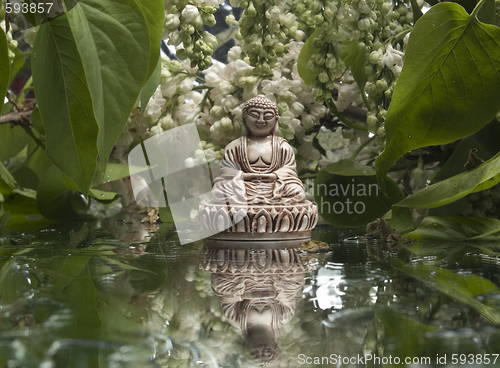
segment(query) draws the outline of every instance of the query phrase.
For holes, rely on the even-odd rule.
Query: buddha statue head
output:
[[[243,126],[242,129],[242,134],[248,136],[261,136],[276,135],[279,128],[278,121],[279,117],[277,105],[266,97],[259,95],[245,102],[242,113]]]

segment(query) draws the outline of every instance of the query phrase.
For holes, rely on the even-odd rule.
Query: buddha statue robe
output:
[[[293,149],[284,138],[273,135],[269,143],[272,149],[271,162],[268,164],[261,160],[258,165],[249,161],[248,148],[248,137],[244,136],[230,143],[225,150],[219,176],[215,180],[212,192],[216,203],[243,204],[263,204],[300,203],[305,200],[305,192],[304,187],[297,175],[295,159]],[[278,178],[271,182],[257,181],[244,181],[242,173],[265,174],[275,173]]]

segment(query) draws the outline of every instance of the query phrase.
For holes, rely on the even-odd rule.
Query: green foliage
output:
[[[500,182],[500,151],[493,158],[471,170],[465,172],[429,186],[407,197],[394,205],[397,207],[428,208],[439,207],[457,200],[464,197],[469,194],[490,188]]]
[[[318,76],[321,71],[319,68],[314,70],[310,69],[307,65],[310,60],[312,55],[318,52],[320,50],[313,46],[313,42],[314,38],[318,37],[319,33],[318,31],[315,31],[306,41],[303,46],[299,55],[298,62],[298,71],[300,76],[304,81],[307,85],[311,85],[314,79]]]
[[[396,269],[424,282],[429,286],[434,288],[470,307],[474,309],[494,324],[500,324],[500,312],[478,301],[475,296],[483,295],[491,293],[500,293],[500,288],[492,282],[477,275],[469,274],[458,274],[443,268],[420,265],[403,265],[401,261],[393,264]]]
[[[5,161],[12,157],[16,156],[29,142],[30,138],[26,133],[21,127],[12,127],[8,124],[0,125],[0,161]]]
[[[390,356],[394,357],[398,357],[403,361],[409,357],[429,357],[434,364],[437,364],[435,360],[438,354],[441,356],[455,352],[463,354],[479,354],[481,351],[475,343],[464,337],[455,339],[453,348],[447,345],[437,334],[439,331],[439,327],[428,325],[420,322],[392,308],[377,307],[374,313],[383,325],[385,338],[384,349],[384,357]],[[395,367],[400,366],[400,364],[384,364],[384,367]]]
[[[42,215],[48,219],[61,220],[71,220],[79,217],[86,213],[87,209],[87,202],[79,192],[69,189],[64,179],[63,174],[57,167],[53,166],[47,170],[38,187],[36,202],[37,200],[37,207]]]
[[[449,158],[432,179],[432,182],[435,183],[467,171],[464,166],[467,161],[471,150],[477,150],[476,155],[484,160],[489,160],[499,152],[498,139],[500,135],[500,122],[494,120],[486,125],[480,130],[474,134],[465,138],[458,144]]]
[[[364,87],[367,81],[367,77],[365,69],[367,58],[365,49],[359,50],[357,42],[353,41],[343,47],[341,57],[344,61],[350,68],[351,73],[357,83],[360,90],[364,90]]]
[[[500,220],[492,218],[452,217],[443,217],[427,216],[415,231],[405,234],[406,237],[421,240],[432,240],[455,241],[471,240],[494,241],[500,239]]]
[[[0,114],[4,104],[4,97],[6,94],[10,79],[10,61],[8,55],[8,48],[7,39],[4,31],[0,28]]]
[[[163,21],[162,1],[150,1],[82,0],[67,13],[43,24],[39,30],[34,47],[33,73],[35,90],[47,137],[47,155],[54,164],[72,179],[85,195],[88,191],[97,167],[96,160],[99,154],[101,166],[105,167],[110,154],[144,85],[157,66],[161,33]]]
[[[500,46],[500,28],[480,23],[474,14],[470,17],[461,6],[453,3],[441,3],[434,6],[420,19],[412,30],[405,56],[405,64],[395,89],[385,123],[387,135],[387,144],[385,149],[376,161],[377,175],[381,182],[394,162],[406,152],[416,148],[432,145],[449,143],[474,133],[493,118],[500,108],[500,101],[497,97],[500,92]]]
[[[351,160],[341,160],[324,168],[318,175],[315,181],[315,199],[322,217],[330,223],[339,226],[354,227],[363,226],[383,215],[390,209],[391,205],[401,200],[404,196],[398,186],[390,178],[386,177],[385,182],[387,189],[387,194],[379,190],[374,169]]]

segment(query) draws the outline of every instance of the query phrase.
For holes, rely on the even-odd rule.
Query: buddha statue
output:
[[[300,237],[307,237],[317,221],[317,207],[307,200],[304,187],[296,172],[295,156],[292,148],[285,139],[277,136],[279,115],[276,104],[263,96],[257,96],[244,103],[242,116],[243,122],[242,136],[228,144],[224,153],[219,175],[214,181],[212,193],[213,198],[210,203],[205,203],[200,206],[200,219],[205,228],[226,233],[266,234],[279,233],[295,233]]]
[[[266,242],[254,241],[252,248],[248,247],[242,248],[240,242],[225,241],[221,242],[205,240],[200,256],[199,268],[212,274],[211,279],[212,289],[221,300],[221,305],[226,321],[238,329],[245,340],[245,344],[251,356],[260,363],[259,366],[272,366],[280,360],[280,351],[279,338],[286,334],[295,312],[297,296],[302,290],[305,283],[305,274],[315,269],[315,263],[302,258],[298,251],[303,240],[296,240],[291,244],[287,244],[282,248],[270,248]]]

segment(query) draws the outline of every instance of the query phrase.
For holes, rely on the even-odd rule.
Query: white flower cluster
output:
[[[321,104],[315,102],[312,88],[306,85],[298,74],[297,61],[303,42],[291,42],[287,48],[287,54],[279,58],[276,67],[272,69],[272,77],[265,78],[253,76],[254,68],[240,58],[241,54],[241,48],[236,46],[231,49],[228,56],[230,61],[227,65],[215,64],[207,70],[206,79],[206,85],[212,88],[209,94],[209,98],[213,103],[208,120],[211,124],[210,131],[212,141],[225,145],[241,134],[241,126],[242,104],[247,100],[260,94],[277,103],[280,116],[279,124],[280,128],[279,134],[289,140],[296,139],[297,159],[300,168],[300,163],[307,166],[310,160],[316,161],[320,159],[320,155],[306,136],[306,132],[313,128],[326,113],[326,108]]]
[[[267,76],[272,74],[272,69],[277,66],[278,58],[283,56],[286,52],[286,48],[290,40],[301,41],[304,36],[304,32],[298,29],[298,23],[295,15],[289,11],[293,0],[231,0],[231,5],[235,7],[240,6],[244,11],[239,21],[239,30],[235,36],[238,40],[243,41],[242,48],[248,59],[249,64],[255,67],[254,73],[257,75]],[[234,16],[230,14],[225,21],[229,24],[236,24]]]
[[[168,38],[168,44],[177,47],[177,56],[182,60],[189,59],[191,67],[197,67],[201,70],[205,69],[212,63],[211,56],[217,45],[217,38],[210,33],[202,29],[204,25],[213,26],[216,22],[213,14],[224,0],[195,0],[191,1],[179,0],[165,0],[165,21],[163,38]]]

